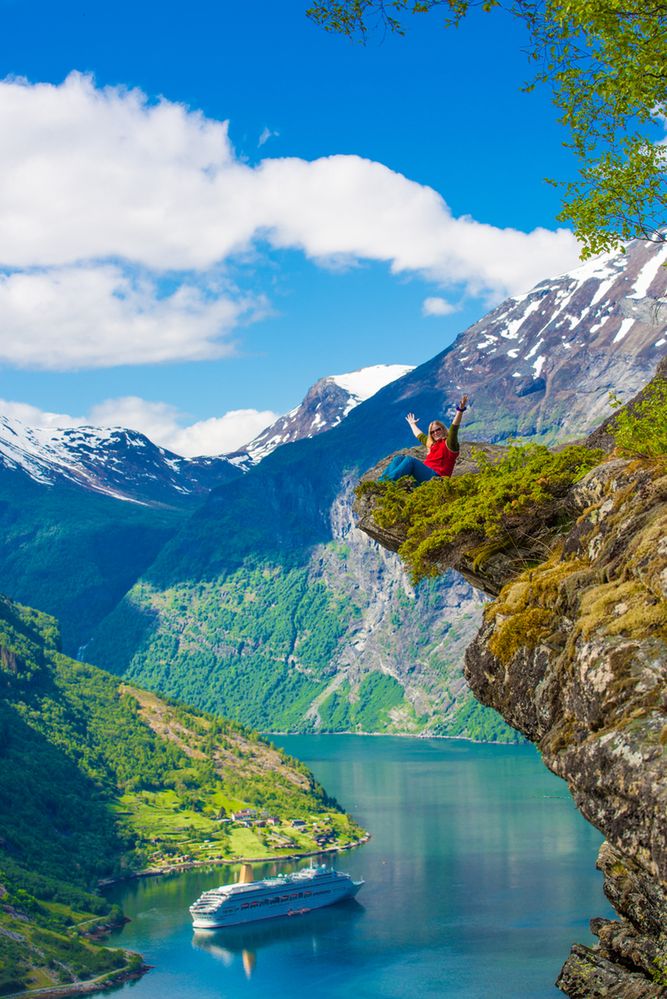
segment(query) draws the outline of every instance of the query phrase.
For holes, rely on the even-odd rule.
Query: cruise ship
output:
[[[189,907],[195,929],[212,929],[252,922],[280,916],[295,916],[355,896],[365,882],[353,881],[350,875],[339,872],[325,865],[314,866],[289,874],[253,881],[252,864],[243,864],[239,882],[206,891]]]

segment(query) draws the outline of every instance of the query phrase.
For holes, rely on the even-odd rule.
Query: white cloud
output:
[[[229,338],[230,332],[243,315],[250,316],[261,311],[262,303],[221,297],[207,297],[206,291],[184,282],[169,294],[161,295],[155,280],[133,276],[112,265],[84,265],[0,275],[0,359],[20,367],[68,370],[80,368],[223,357],[234,353],[234,343]]]
[[[74,417],[67,414],[48,412],[29,404],[0,399],[0,414],[18,420],[31,427],[60,428],[84,425],[87,421],[82,417]]]
[[[232,451],[247,443],[258,433],[277,419],[279,415],[271,411],[258,411],[254,409],[232,410],[219,417],[214,417],[183,426],[183,415],[172,405],[161,402],[150,402],[135,396],[106,400],[91,409],[87,422],[97,426],[119,426],[139,430],[156,443],[184,456],[214,455]]]
[[[333,156],[310,162],[295,159],[265,160],[256,170],[256,190],[268,229],[268,237],[274,246],[301,248],[309,257],[321,261],[346,255],[356,258],[386,261],[393,273],[410,272],[421,274],[447,286],[462,284],[473,294],[503,295],[528,290],[536,281],[559,273],[578,262],[577,244],[570,231],[537,229],[528,234],[512,229],[499,229],[464,217],[455,219],[444,201],[436,191],[411,181],[382,165],[356,156]]]
[[[15,418],[32,427],[62,428],[79,426],[120,427],[136,430],[146,435],[151,441],[180,455],[190,457],[228,453],[240,448],[277,419],[279,414],[252,409],[232,410],[220,416],[184,425],[184,415],[169,403],[148,401],[136,396],[126,396],[104,401],[92,407],[86,416],[73,416],[68,414],[47,412],[29,404],[0,399],[0,414]]]
[[[259,411],[252,409],[231,410],[221,417],[204,420],[175,432],[170,437],[170,446],[176,453],[188,456],[219,454],[233,451],[248,443],[259,433],[278,419],[279,414],[269,411]]]
[[[258,147],[262,147],[268,140],[274,137],[279,137],[279,132],[271,130],[266,126],[262,131],[259,137],[258,142]]]
[[[422,304],[422,314],[425,316],[442,316],[449,315],[458,311],[460,307],[450,303],[441,297],[427,297]]]
[[[577,244],[569,231],[499,229],[465,216],[455,218],[440,194],[378,163],[353,155],[334,155],[309,162],[298,158],[266,159],[254,168],[237,157],[228,138],[227,124],[163,99],[153,103],[139,90],[96,88],[91,78],[72,73],[60,86],[15,80],[0,81],[0,267],[25,273],[6,277],[0,297],[0,324],[9,326],[9,345],[0,356],[15,364],[73,367],[219,356],[227,351],[225,337],[246,309],[236,296],[199,288],[211,270],[263,240],[275,247],[296,248],[321,265],[343,261],[384,260],[393,273],[416,273],[447,287],[462,286],[465,292],[497,297],[522,291],[577,264]],[[168,274],[175,290],[165,298],[158,293],[158,275]],[[130,279],[133,267],[148,277]]]

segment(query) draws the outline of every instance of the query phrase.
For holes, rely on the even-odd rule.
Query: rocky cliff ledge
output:
[[[575,944],[556,984],[573,999],[654,999],[667,996],[667,476],[664,461],[607,457],[546,509],[524,510],[521,517],[506,520],[504,544],[492,545],[468,530],[433,553],[436,570],[454,567],[495,598],[487,607],[482,628],[466,654],[466,677],[475,695],[538,745],[547,766],[567,781],[579,810],[607,837],[598,858],[606,893],[620,917],[617,921],[594,919],[590,925],[599,942],[592,948]],[[361,493],[356,506],[361,528],[390,549],[397,550],[406,537],[406,524],[383,528],[373,519],[382,493]],[[471,455],[467,452],[458,473],[470,470]],[[382,463],[364,478],[374,480],[382,470]],[[605,444],[605,435],[597,432],[592,443]]]

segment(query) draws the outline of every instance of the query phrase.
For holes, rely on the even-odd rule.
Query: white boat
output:
[[[325,865],[313,866],[290,874],[253,881],[252,864],[243,864],[239,882],[206,891],[189,908],[195,929],[211,929],[257,921],[275,917],[300,915],[356,895],[365,882],[353,881],[350,875],[339,872]]]

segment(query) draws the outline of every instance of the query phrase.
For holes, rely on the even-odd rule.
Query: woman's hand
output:
[[[421,435],[421,431],[419,429],[417,419],[414,413],[407,413],[406,419],[410,426],[412,432],[415,437],[419,439]]]
[[[457,407],[461,412],[463,410],[467,407],[468,397],[467,395],[463,395]]]

